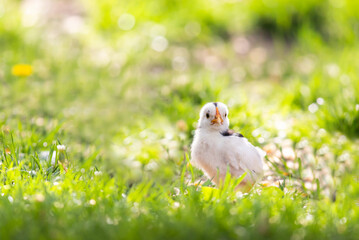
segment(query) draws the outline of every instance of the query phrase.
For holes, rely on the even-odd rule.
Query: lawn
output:
[[[53,1],[35,0],[2,0],[0,7],[0,239],[315,239],[358,239],[359,232],[359,2],[350,0],[235,1],[197,0],[168,1],[62,0]],[[215,101],[226,103],[229,108],[230,127],[242,133],[250,142],[266,151],[265,175],[248,194],[234,191],[236,180],[228,175],[224,186],[215,186],[197,169],[190,165],[190,147],[201,107],[206,103]]]

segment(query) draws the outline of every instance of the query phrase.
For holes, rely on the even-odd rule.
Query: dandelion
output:
[[[239,191],[236,193],[236,197],[239,198],[243,198],[244,194],[240,191]]]
[[[45,200],[45,196],[44,195],[40,193],[41,194],[35,194],[34,197],[35,201],[39,202],[43,202]]]
[[[118,25],[120,29],[127,31],[132,29],[135,25],[135,23],[136,21],[134,16],[128,13],[124,13],[126,14],[122,14],[118,20]]]
[[[25,77],[30,76],[33,72],[32,66],[27,64],[17,64],[12,67],[12,73],[14,76],[21,77]]]
[[[161,36],[159,36],[155,37],[152,41],[151,46],[151,48],[154,50],[158,52],[162,52],[165,51],[168,46],[168,41],[165,37]]]
[[[264,187],[266,187],[270,186],[270,183],[266,181],[267,182],[263,182],[260,184]]]
[[[339,224],[345,224],[347,222],[347,218],[343,217],[344,218],[341,218],[339,222],[341,223]]]
[[[317,104],[315,103],[313,103],[308,106],[308,110],[312,113],[316,113],[314,112],[318,111],[319,108]]]
[[[154,161],[152,160],[145,166],[145,170],[150,170],[148,171],[154,170],[158,168],[158,164]]]
[[[330,64],[329,64],[325,67],[326,71],[329,76],[334,78],[337,77],[340,73],[340,69],[338,65],[334,63]]]
[[[173,204],[173,208],[176,209],[180,207],[180,203],[178,202],[174,202]]]
[[[58,152],[59,151],[65,151],[66,147],[65,145],[57,145]]]
[[[64,204],[60,202],[54,202],[54,206],[57,208],[63,208],[64,206]]]
[[[7,154],[11,154],[11,152],[9,148],[5,148],[5,153]]]
[[[317,98],[316,102],[318,103],[316,104],[323,105],[325,101],[324,100],[323,98]]]

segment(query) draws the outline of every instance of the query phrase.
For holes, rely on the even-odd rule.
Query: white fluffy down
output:
[[[259,148],[252,145],[245,137],[229,136],[224,136],[220,133],[228,129],[229,124],[228,115],[228,109],[226,105],[222,103],[208,103],[201,109],[199,122],[191,148],[191,164],[203,170],[206,174],[217,186],[224,178],[228,169],[233,177],[240,177],[244,172],[248,173],[243,181],[244,183],[253,184],[263,176],[263,164],[262,160],[266,153]],[[211,124],[212,119],[213,120],[216,113],[216,104],[223,120],[223,124]]]

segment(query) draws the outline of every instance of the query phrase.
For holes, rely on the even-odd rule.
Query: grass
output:
[[[184,176],[191,173],[186,160],[179,167],[183,173],[169,181],[164,181],[148,176],[147,170],[142,170],[141,182],[130,184],[120,175],[112,176],[105,172],[99,171],[90,161],[74,167],[69,164],[66,171],[59,161],[52,166],[49,159],[40,159],[34,150],[28,151],[22,159],[17,158],[15,151],[4,156],[1,168],[2,187],[1,212],[2,238],[32,238],[38,236],[55,239],[70,238],[86,238],[95,239],[100,237],[115,238],[147,238],[170,237],[181,239],[186,237],[197,238],[259,238],[300,237],[339,238],[348,239],[359,231],[356,223],[359,217],[355,209],[357,204],[358,184],[352,179],[344,178],[344,183],[338,188],[335,201],[322,197],[319,190],[316,198],[306,196],[299,190],[288,186],[280,188],[274,187],[257,188],[247,195],[239,194],[233,191],[234,183],[227,180],[227,184],[218,190],[212,188],[187,184],[188,180]],[[12,152],[14,148],[10,133],[1,136],[12,141],[6,144]],[[351,185],[345,185],[348,180]]]
[[[357,6],[355,1],[293,1],[290,6],[284,1],[277,1],[275,7],[256,1],[236,2],[200,1],[132,1],[127,3],[112,1],[76,1],[69,3],[72,10],[53,11],[48,6],[60,9],[58,1],[41,7],[49,11],[37,12],[22,2],[5,0],[0,6],[0,104],[0,239],[80,239],[114,238],[133,239],[185,238],[232,239],[355,239],[359,232],[359,183],[357,174],[359,169],[358,134],[358,55]],[[200,171],[189,164],[191,143],[200,107],[208,101],[222,101],[230,107],[231,128],[240,132],[252,142],[267,151],[265,177],[246,195],[233,190],[236,180],[228,176],[224,186],[215,187]],[[126,12],[133,16],[136,22],[131,30],[122,30],[117,21]],[[12,70],[17,64],[27,64],[33,73],[21,76]]]

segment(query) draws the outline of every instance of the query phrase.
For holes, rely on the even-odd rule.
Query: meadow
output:
[[[315,239],[358,239],[359,232],[359,2],[348,0],[277,0],[273,1],[239,0],[211,1],[197,0],[151,1],[79,0],[1,0],[0,8],[0,239]],[[212,100],[228,104],[231,128],[242,133],[250,141],[267,152],[264,178],[248,193],[235,192],[236,180],[227,175],[224,186],[215,186],[197,169],[190,165],[190,147],[201,107]]]

